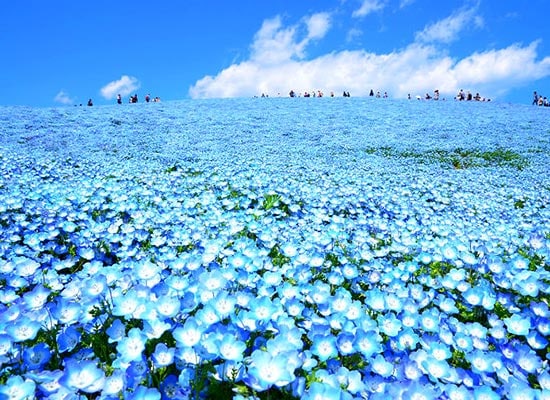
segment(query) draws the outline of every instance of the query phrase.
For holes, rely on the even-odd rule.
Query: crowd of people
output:
[[[145,102],[149,103],[150,102],[160,102],[160,97],[158,97],[152,98],[150,94],[145,95]],[[129,97],[129,103],[138,103],[138,96],[139,95],[135,94],[134,95]],[[117,96],[117,102],[118,104],[122,104],[122,97],[119,93]]]
[[[534,91],[532,104],[535,105],[539,106],[550,107],[550,102],[546,96],[543,96],[537,93],[537,91]]]

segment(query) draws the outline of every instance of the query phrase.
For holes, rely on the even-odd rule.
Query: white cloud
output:
[[[102,87],[100,91],[102,96],[106,99],[111,99],[116,98],[117,94],[121,94],[121,96],[126,96],[135,92],[141,86],[137,78],[126,75],[122,75],[120,79],[110,82],[103,87]]]
[[[480,16],[476,15],[476,8],[471,8],[456,12],[446,18],[426,27],[421,31],[416,34],[416,40],[426,43],[440,42],[441,43],[450,43],[456,40],[461,31],[471,26],[480,27],[483,25],[483,20]]]
[[[516,44],[502,49],[495,49],[470,55],[461,59],[454,59],[436,45],[420,41],[386,54],[380,54],[364,51],[346,51],[334,52],[312,59],[305,59],[306,45],[313,39],[325,35],[330,25],[318,24],[319,29],[309,29],[303,38],[297,33],[305,31],[301,25],[284,27],[279,17],[265,22],[255,37],[250,58],[240,63],[231,65],[214,76],[207,76],[198,81],[190,88],[189,93],[192,98],[224,97],[249,97],[263,93],[286,96],[291,89],[299,93],[320,89],[326,93],[333,91],[338,94],[345,90],[356,96],[365,96],[371,89],[389,92],[390,97],[402,97],[440,90],[442,96],[451,97],[461,88],[489,97],[503,95],[506,91],[544,77],[550,76],[550,56],[538,61],[537,50],[538,41],[525,46]],[[312,19],[305,19],[300,22],[307,25]],[[473,13],[469,18],[473,21]]]
[[[352,17],[364,17],[374,12],[382,10],[386,6],[386,2],[383,0],[362,0],[361,7],[352,13]]]
[[[251,47],[252,53],[251,57],[255,62],[265,64],[272,64],[294,58],[301,59],[305,57],[305,49],[312,40],[317,40],[322,38],[330,28],[330,14],[326,13],[318,13],[304,19],[302,22],[306,27],[307,33],[303,38],[299,38],[298,26],[292,26],[287,28],[283,28],[280,16],[264,21],[260,29],[255,35],[253,44]]]
[[[306,23],[308,30],[307,40],[315,39],[319,39],[323,38],[330,28],[331,24],[331,19],[329,13],[317,13],[306,19]]]
[[[66,92],[64,90],[60,90],[54,98],[54,101],[58,103],[66,105],[75,103],[74,102],[74,99]]]
[[[399,8],[404,8],[412,4],[416,0],[401,0],[400,3]]]

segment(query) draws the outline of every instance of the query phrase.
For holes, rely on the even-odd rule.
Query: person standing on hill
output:
[[[122,104],[122,99],[120,94],[118,94],[117,97],[117,102],[118,104]]]
[[[536,91],[534,91],[533,98],[532,106],[533,105],[538,105],[539,96],[538,95]]]

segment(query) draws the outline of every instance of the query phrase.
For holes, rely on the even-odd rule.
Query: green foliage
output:
[[[374,147],[367,147],[364,151],[368,154],[376,154],[388,158],[411,158],[415,159],[420,163],[438,163],[445,166],[450,166],[455,169],[462,169],[480,167],[489,167],[493,166],[514,168],[521,170],[529,165],[529,160],[518,153],[511,150],[502,148],[497,148],[493,150],[469,149],[457,148],[452,150],[436,149],[423,151],[413,150],[399,151],[387,146],[382,146],[378,148]]]
[[[463,351],[456,349],[454,349],[452,353],[451,359],[449,360],[449,364],[454,367],[457,368],[461,368],[465,370],[470,370],[471,368],[471,364],[467,361],[465,357],[465,353]]]
[[[280,250],[279,245],[274,245],[276,246],[272,247],[268,255],[269,259],[270,257],[274,266],[281,266],[290,262],[290,258],[283,255]]]

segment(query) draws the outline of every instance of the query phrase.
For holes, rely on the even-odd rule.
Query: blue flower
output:
[[[233,334],[224,334],[219,343],[219,354],[224,360],[237,362],[242,361],[246,348],[246,344],[241,340],[240,340]]]
[[[0,397],[12,400],[19,400],[30,399],[35,397],[35,392],[36,386],[35,382],[29,379],[24,380],[21,376],[15,375],[8,378],[5,384],[0,385],[0,394],[4,395]]]
[[[81,336],[80,332],[73,326],[69,326],[62,330],[58,335],[57,338],[58,352],[62,353],[71,351],[79,344]]]
[[[169,348],[163,343],[158,343],[155,348],[155,350],[151,356],[153,363],[156,368],[160,368],[165,367],[172,364],[174,360],[174,348]]]
[[[523,336],[527,336],[531,327],[531,321],[529,316],[522,315],[518,314],[515,314],[510,317],[502,319],[507,327],[509,333],[516,335]]]
[[[118,343],[116,348],[122,360],[125,362],[135,361],[140,359],[145,348],[145,343],[147,339],[145,335],[139,328],[131,328],[126,337],[122,338]]]
[[[374,373],[386,378],[392,375],[394,371],[394,364],[388,361],[379,353],[371,362],[370,368]]]
[[[321,361],[325,361],[338,355],[338,350],[336,344],[336,339],[333,335],[329,335],[315,334],[311,339],[312,342],[311,349],[312,354],[316,355]]]
[[[117,395],[123,392],[125,388],[126,382],[125,373],[120,370],[115,370],[111,375],[106,377],[103,386],[102,395]]]
[[[488,386],[480,386],[473,389],[473,399],[476,400],[500,400],[501,396],[494,391]]]
[[[380,332],[390,337],[394,337],[398,335],[402,327],[402,324],[400,320],[396,318],[395,314],[392,311],[383,315],[380,315],[377,319],[378,324]]]
[[[51,358],[51,352],[49,346],[45,343],[39,343],[29,348],[25,348],[23,352],[23,356],[24,366],[29,370],[34,370],[42,368]]]
[[[365,331],[361,329],[358,329],[355,334],[355,348],[366,358],[370,358],[374,354],[382,352],[382,337],[377,333],[373,331]]]
[[[41,327],[40,323],[29,318],[25,316],[22,316],[12,323],[5,328],[7,333],[10,335],[14,342],[22,342],[28,340],[34,339]]]
[[[118,319],[115,319],[107,329],[106,332],[109,337],[108,342],[110,343],[117,342],[125,337],[126,330],[126,326]]]
[[[343,394],[342,389],[330,385],[322,382],[313,382],[310,386],[305,392],[301,398],[303,400],[343,400]]]
[[[190,317],[185,321],[184,325],[176,328],[173,333],[173,336],[178,346],[192,347],[199,343],[201,339],[204,329],[198,322],[194,317]]]
[[[31,291],[24,294],[23,297],[25,302],[29,309],[38,309],[42,308],[45,304],[51,291],[52,290],[48,289],[41,285],[36,285]]]
[[[64,374],[59,381],[62,385],[74,390],[80,390],[86,393],[94,393],[102,390],[105,378],[105,374],[101,369],[97,367],[95,362],[86,360],[79,361],[72,359],[66,360]]]
[[[155,388],[149,388],[142,386],[138,386],[134,391],[127,393],[125,397],[129,400],[161,400],[161,393]]]
[[[267,352],[258,349],[253,351],[248,360],[247,373],[245,380],[255,390],[264,391],[274,386],[283,387],[290,383],[294,378],[293,371],[290,371],[287,364],[287,358],[285,354],[273,355]]]
[[[159,315],[164,318],[172,318],[176,316],[180,311],[180,301],[177,297],[171,296],[161,296],[155,303],[155,307]]]
[[[0,358],[5,355],[12,351],[12,337],[9,335],[4,333],[0,333]]]

